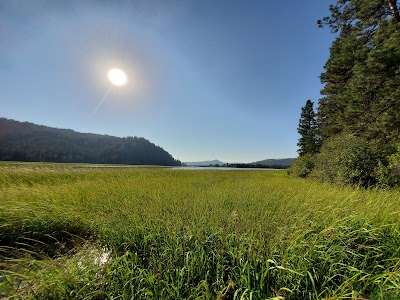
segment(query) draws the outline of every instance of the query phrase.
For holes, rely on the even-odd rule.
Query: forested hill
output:
[[[258,165],[271,166],[276,166],[289,167],[295,160],[295,158],[284,158],[282,159],[267,159],[260,161],[259,161],[252,163]]]
[[[13,161],[44,161],[48,162],[89,163],[123,164],[148,165],[181,165],[180,161],[174,159],[169,153],[145,139],[140,137],[130,137],[122,138],[105,135],[86,133],[81,133],[66,129],[60,129],[38,125],[31,123],[0,118],[0,160],[4,161],[8,160]]]

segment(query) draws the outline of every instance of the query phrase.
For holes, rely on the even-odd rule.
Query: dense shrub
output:
[[[396,182],[396,183],[400,183],[400,143],[397,147],[397,152],[389,157],[389,164],[390,174],[392,177]]]
[[[288,171],[288,174],[295,177],[299,177],[304,178],[308,176],[311,172],[313,169],[315,164],[314,162],[315,158],[314,155],[308,154],[304,154],[295,160],[291,166]]]
[[[397,147],[397,151],[391,155],[387,158],[387,165],[381,164],[380,165],[377,172],[379,185],[383,187],[392,187],[398,185],[400,185],[400,144],[398,144]]]
[[[311,175],[316,178],[322,180],[342,184],[346,184],[368,186],[375,184],[378,180],[377,175],[377,171],[380,161],[383,159],[380,154],[378,144],[350,134],[342,133],[331,138],[324,143],[319,154],[315,158],[315,167]]]

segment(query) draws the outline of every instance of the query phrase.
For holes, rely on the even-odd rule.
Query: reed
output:
[[[0,168],[0,297],[36,299],[289,299],[400,299],[400,192],[395,190],[367,190],[333,186],[312,181],[286,177],[285,171],[211,171],[175,170],[167,168],[94,168],[88,165],[29,164],[1,163]]]

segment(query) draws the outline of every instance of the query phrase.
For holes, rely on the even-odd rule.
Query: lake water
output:
[[[225,167],[203,167],[191,166],[188,166],[184,167],[173,167],[170,169],[177,170],[219,170],[223,171],[236,170],[243,170],[241,171],[248,170],[264,170],[268,171],[275,170],[283,170],[281,169],[263,168],[243,168]]]

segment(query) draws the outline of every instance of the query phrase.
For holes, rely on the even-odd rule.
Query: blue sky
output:
[[[68,128],[81,132],[89,132],[119,136],[141,136],[162,147],[180,161],[195,161],[219,159],[225,162],[251,162],[268,158],[297,157],[297,128],[301,108],[309,98],[316,104],[322,87],[318,78],[328,57],[330,45],[334,37],[329,30],[317,28],[316,21],[329,14],[330,0],[247,1],[181,0],[94,1],[2,0],[0,6],[0,116],[60,128]],[[113,88],[97,111],[93,112],[110,87],[106,72],[114,66],[124,69],[128,77],[128,85]]]

